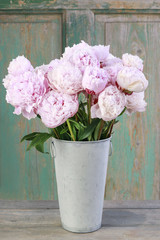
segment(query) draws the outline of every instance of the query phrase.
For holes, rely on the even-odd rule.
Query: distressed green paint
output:
[[[128,52],[139,55],[144,61],[144,70],[149,81],[149,88],[146,93],[146,100],[148,103],[147,111],[144,113],[137,113],[129,117],[124,117],[120,124],[115,127],[116,131],[113,137],[113,145],[115,150],[113,156],[110,158],[108,172],[105,197],[107,199],[159,199],[159,156],[160,152],[159,139],[160,118],[159,111],[159,100],[160,92],[159,75],[160,57],[159,52],[155,50],[158,49],[160,36],[159,37],[160,27],[160,17],[144,15],[97,15],[95,23],[96,29],[96,43],[111,44],[111,52],[119,57],[125,52]],[[102,29],[104,29],[104,34],[101,34]]]
[[[134,149],[131,150],[131,144],[128,130],[129,129],[124,127],[126,124],[126,117],[122,117],[121,116],[120,121],[117,125],[114,130],[115,132],[113,136],[112,135],[113,149],[113,153],[112,157],[109,158],[109,163],[107,175],[106,190],[105,195],[105,199],[109,200],[110,199],[130,199],[130,185],[132,181],[132,172],[134,157]]]
[[[136,0],[106,0],[97,1],[95,0],[80,0],[82,1],[76,0],[45,0],[1,0],[0,3],[0,8],[3,9],[56,9],[78,9],[76,10],[83,9],[88,9],[104,11],[105,13],[108,12],[130,12],[134,10],[138,11],[139,10],[145,12],[149,11],[149,12],[153,11],[155,12],[159,11],[160,7],[160,5],[159,0],[140,0],[142,1]]]
[[[141,4],[137,1],[128,1],[101,1],[99,5],[97,2],[83,1],[80,7],[79,1],[55,1],[30,1],[26,0],[22,1],[6,1],[2,0],[0,3],[0,10],[7,8],[0,17],[0,67],[2,70],[0,73],[1,79],[5,76],[10,59],[23,54],[30,59],[34,66],[40,65],[48,62],[52,59],[60,57],[65,45],[70,46],[83,40],[91,44],[111,44],[111,52],[115,55],[121,57],[122,53],[129,52],[133,54],[137,54],[144,59],[146,73],[150,83],[146,95],[146,99],[148,103],[147,112],[141,114],[137,113],[130,117],[125,116],[120,118],[120,123],[115,126],[115,133],[113,136],[113,154],[109,161],[105,195],[105,199],[135,199],[139,200],[148,199],[159,199],[160,193],[160,180],[159,167],[160,145],[159,147],[160,136],[159,132],[160,126],[159,106],[160,86],[159,76],[160,62],[160,56],[158,51],[160,43],[160,17],[156,14],[144,14],[146,11],[156,13],[160,7],[156,4],[157,10],[154,10],[154,6],[153,1],[145,1],[145,4]],[[45,131],[45,127],[41,124],[39,120],[27,120],[22,117],[13,115],[13,108],[5,102],[5,90],[1,84],[0,91],[1,95],[0,108],[1,113],[0,118],[1,122],[0,127],[1,134],[0,141],[0,199],[58,199],[57,192],[55,170],[54,162],[49,155],[43,155],[33,150],[29,152],[25,151],[27,144],[19,144],[20,140],[23,135],[36,130],[41,131]],[[138,14],[121,14],[121,13],[133,12]],[[124,9],[121,9],[124,3],[126,4]],[[20,13],[22,14],[14,14],[14,12]],[[132,5],[132,9],[128,7]],[[69,9],[65,11],[62,9]],[[47,147],[49,150],[49,143]]]
[[[66,14],[67,19],[66,28],[66,44],[67,46],[71,46],[78,43],[82,40],[83,40],[92,45],[94,44],[94,16],[92,12],[84,10],[79,11],[69,10]]]
[[[145,179],[146,183],[145,196],[147,199],[151,199],[151,196],[154,196],[155,194],[156,181],[159,179],[159,170],[158,172],[160,165],[159,163],[160,159],[160,152],[159,139],[160,135],[157,133],[159,133],[160,115],[160,108],[159,101],[160,91],[159,70],[160,62],[160,58],[159,54],[156,50],[160,43],[160,22],[155,22],[157,23],[149,23],[146,29],[148,38],[148,52],[149,50],[151,60],[147,58],[147,64],[150,71],[149,70],[151,80],[150,81],[150,86],[149,84],[150,91],[148,91],[148,108],[147,117],[148,129],[146,149],[145,156],[146,161],[145,168]],[[154,38],[152,37],[155,36]]]
[[[57,199],[57,194],[55,178],[54,165],[53,161],[49,155],[44,155],[33,150],[29,152],[24,151],[28,145],[20,142],[20,140],[23,135],[36,130],[42,131],[46,131],[46,128],[40,123],[39,119],[29,121],[22,117],[13,115],[13,107],[6,103],[5,98],[5,89],[1,84],[0,91],[1,99],[0,103],[1,119],[0,132],[1,130],[0,145],[0,198],[7,199]],[[4,16],[0,17],[0,66],[1,70],[0,76],[2,80],[7,72],[8,63],[11,59],[23,54],[30,59],[34,66],[49,62],[52,59],[60,57],[62,49],[62,39],[61,34],[62,22],[61,15],[56,15],[40,17],[36,16],[12,16],[7,16],[7,20]]]

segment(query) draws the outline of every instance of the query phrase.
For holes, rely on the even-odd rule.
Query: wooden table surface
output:
[[[84,234],[75,234],[62,229],[59,214],[58,203],[54,201],[8,201],[0,200],[0,240],[64,240],[122,240],[120,239],[129,240],[143,240],[141,239],[150,240],[160,240],[160,201],[105,201],[103,213],[102,228],[96,232]]]

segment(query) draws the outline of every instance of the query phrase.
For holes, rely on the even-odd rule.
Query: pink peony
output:
[[[48,73],[48,72],[52,70],[52,68],[49,64],[47,65],[43,65],[45,64],[38,66],[35,68],[35,72],[39,71],[40,69],[41,73],[42,71],[44,75]]]
[[[48,84],[44,77],[43,73],[41,71],[35,72],[29,72],[29,71],[17,76],[13,76],[9,74],[6,77],[3,81],[5,87],[6,87],[7,91],[6,98],[7,102],[14,106],[16,108],[15,109],[14,113],[18,115],[22,113],[23,116],[30,120],[31,118],[35,118],[36,116],[36,110],[43,96],[46,92],[48,88]]]
[[[119,86],[123,89],[124,89],[135,92],[140,92],[144,91],[147,87],[148,86],[148,82],[145,77],[143,73],[136,68],[134,67],[124,67],[123,69],[119,71],[117,78],[117,82]]]
[[[54,91],[50,91],[44,96],[43,100],[39,106],[38,111],[38,113],[41,117],[42,122],[48,127],[50,128],[54,128],[62,124],[69,118],[75,115],[78,110],[78,106],[79,107],[77,95],[70,95],[61,93]]]
[[[87,67],[84,73],[83,79],[82,81],[82,85],[84,89],[85,89],[87,93],[92,94],[97,94],[101,92],[105,87],[108,82],[108,76],[106,72],[101,68],[97,67]]]
[[[13,78],[14,78],[16,77],[10,74],[8,74],[8,76],[7,74],[3,80],[3,84],[6,89],[8,89],[10,85],[10,83],[11,83]]]
[[[44,64],[35,68],[35,72],[38,73],[36,72],[41,71],[44,76],[44,77],[46,81],[47,83],[48,81],[48,92],[49,90],[50,84],[48,78],[48,72],[49,72],[58,67],[61,62],[59,59],[54,59],[56,60],[52,60],[48,65],[44,65]],[[53,85],[52,88],[52,89],[57,90]]]
[[[122,60],[116,57],[112,57],[114,58],[109,58],[105,63],[105,64],[104,68],[108,75],[109,81],[112,85],[116,85],[115,84],[117,80],[117,77],[118,73],[123,67]]]
[[[126,53],[122,55],[122,59],[124,66],[132,67],[136,67],[138,70],[143,71],[143,60],[137,56],[135,55],[136,56]]]
[[[44,74],[48,74],[48,72],[59,66],[59,65],[61,62],[61,60],[57,59],[53,60],[48,64],[46,65],[44,64],[39,66],[35,68],[35,71],[39,70],[43,72]]]
[[[94,104],[91,108],[91,118],[97,118],[101,119],[102,117],[102,116],[99,105],[97,102],[96,104]]]
[[[82,86],[82,74],[80,70],[75,66],[68,62],[62,61],[57,67],[48,73],[48,76],[50,87],[54,89],[55,88],[59,91],[68,94],[75,94],[83,89]]]
[[[101,118],[105,121],[110,121],[116,118],[123,110],[125,106],[125,94],[119,91],[117,87],[115,86],[109,85],[111,86],[106,87],[104,91],[100,93],[97,104],[92,106],[91,109],[91,114],[92,118]]]
[[[17,76],[26,72],[27,71],[33,71],[33,68],[29,60],[23,56],[18,56],[17,58],[12,60],[9,65],[8,69],[8,73],[14,76]]]
[[[82,42],[76,45],[73,45],[73,47],[69,47],[65,48],[65,51],[63,55],[63,59],[66,61],[68,61],[77,66],[82,72],[83,73],[86,67],[89,66],[98,66],[100,65],[94,52],[91,46],[90,46],[86,43],[83,40]]]
[[[108,45],[109,46],[99,45],[95,45],[97,46],[93,46],[92,48],[99,62],[103,64],[103,62],[106,62],[109,55],[109,50],[110,46]]]
[[[130,95],[126,95],[126,106],[127,108],[126,113],[129,115],[135,112],[144,112],[147,105],[146,101],[144,99],[144,92],[136,93],[134,92]]]

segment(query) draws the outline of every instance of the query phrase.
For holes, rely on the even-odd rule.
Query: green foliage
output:
[[[90,125],[89,123],[85,129],[84,127],[82,131],[80,131],[78,138],[79,141],[86,139],[87,141],[88,136],[91,141],[92,137],[92,134],[97,126],[97,124],[102,120],[98,119],[93,119],[93,120]]]
[[[21,142],[25,141],[23,140],[31,141],[28,147],[27,146],[27,151],[34,147],[40,152],[45,153],[46,153],[48,152],[44,152],[44,144],[52,135],[48,133],[34,132],[25,136],[21,139]]]

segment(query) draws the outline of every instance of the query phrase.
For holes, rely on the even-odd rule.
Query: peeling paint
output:
[[[18,3],[19,6],[21,7],[26,5],[26,2],[23,0],[19,0]]]

